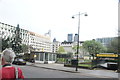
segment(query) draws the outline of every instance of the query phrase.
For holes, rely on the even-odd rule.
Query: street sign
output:
[[[118,54],[97,54],[97,57],[118,57]]]

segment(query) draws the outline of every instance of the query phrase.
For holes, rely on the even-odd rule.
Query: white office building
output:
[[[57,53],[59,49],[59,48],[61,45],[61,43],[57,41],[56,41],[52,43],[52,51],[53,53]]]
[[[52,52],[52,44],[50,38],[50,37],[38,34],[33,32],[29,32],[30,37],[29,38],[29,42],[30,40],[29,45],[34,49],[31,51],[39,51],[42,52],[40,51],[45,52]]]
[[[2,38],[6,39],[7,37],[12,38],[13,38],[13,37],[15,34],[16,27],[14,26],[3,23],[0,22],[0,29],[2,36],[1,34]]]
[[[2,34],[1,36],[3,36],[1,37],[5,39],[9,37],[11,41],[12,39],[13,41],[14,36],[15,38],[15,33],[16,27],[8,24],[2,23],[0,21],[0,30]],[[28,32],[30,31],[23,29],[20,28],[20,37],[22,40],[22,44],[24,44],[28,45],[29,43],[29,33]]]
[[[24,44],[29,45],[33,47],[35,51],[39,51],[52,52],[52,44],[49,36],[46,36],[35,33],[27,30],[23,29],[20,28],[20,37],[22,40],[22,44]],[[8,24],[2,23],[0,21],[0,30],[2,34],[2,36],[1,34],[2,38],[6,39],[7,38],[9,37],[11,40],[15,37],[15,33],[16,27]]]

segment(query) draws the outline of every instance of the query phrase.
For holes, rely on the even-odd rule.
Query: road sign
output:
[[[118,57],[118,54],[97,54],[97,57]]]

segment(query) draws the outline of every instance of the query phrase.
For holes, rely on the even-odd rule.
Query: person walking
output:
[[[0,77],[2,80],[7,79],[14,79],[12,80],[19,79],[24,79],[24,76],[22,71],[19,67],[17,68],[13,66],[12,67],[12,62],[13,62],[16,55],[15,54],[13,50],[11,49],[13,48],[9,48],[5,49],[2,53],[1,58],[1,62],[2,68],[0,70]],[[17,73],[17,77],[16,75]]]

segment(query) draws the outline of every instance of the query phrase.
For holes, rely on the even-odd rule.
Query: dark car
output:
[[[12,64],[22,65],[26,65],[26,61],[22,59],[17,58],[15,59],[14,60]]]

